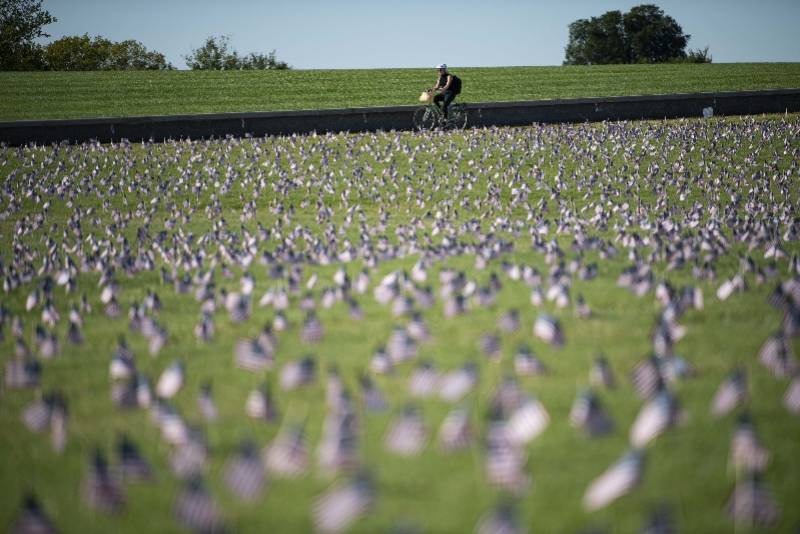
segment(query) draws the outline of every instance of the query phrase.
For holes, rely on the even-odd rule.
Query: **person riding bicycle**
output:
[[[447,66],[445,63],[437,65],[438,77],[437,82],[432,91],[436,93],[433,100],[434,104],[442,110],[445,119],[447,119],[448,107],[461,91],[461,79],[447,71]],[[442,102],[441,106],[438,102]]]

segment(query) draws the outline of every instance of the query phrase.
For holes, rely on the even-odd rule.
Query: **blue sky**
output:
[[[67,35],[98,34],[113,40],[136,39],[149,48],[161,51],[176,68],[186,68],[183,56],[202,44],[207,35],[228,34],[235,49],[242,53],[276,51],[278,57],[298,69],[312,69],[429,67],[443,61],[454,66],[561,65],[570,22],[616,9],[624,12],[641,3],[656,3],[692,36],[688,48],[709,48],[715,63],[742,62],[800,62],[800,0],[673,0],[651,1],[562,0],[558,1],[488,0],[400,0],[392,2],[357,0],[289,0],[281,2],[266,0],[44,0],[43,6],[59,20],[46,28],[52,39]]]

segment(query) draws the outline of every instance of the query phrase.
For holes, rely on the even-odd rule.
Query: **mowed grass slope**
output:
[[[378,69],[374,70],[328,70],[195,72],[189,71],[158,72],[62,72],[0,73],[0,121],[75,118],[338,108],[414,104],[421,90],[435,83],[434,69]],[[762,64],[632,65],[554,67],[452,68],[464,81],[463,102],[479,102],[720,91],[750,90],[800,87],[800,63]]]
[[[757,360],[760,345],[781,323],[781,314],[767,303],[778,279],[788,279],[788,258],[777,260],[778,277],[760,285],[747,273],[748,289],[720,302],[715,289],[740,269],[740,256],[748,254],[760,268],[771,264],[762,249],[735,243],[716,264],[718,280],[695,281],[690,265],[668,270],[664,261],[654,261],[655,276],[679,287],[695,284],[704,291],[706,305],[679,318],[688,331],[675,350],[697,368],[697,375],[671,385],[687,417],[648,446],[642,485],[601,511],[590,513],[580,507],[585,487],[629,447],[628,431],[642,405],[629,380],[630,370],[652,351],[651,334],[661,308],[651,292],[640,298],[617,286],[617,276],[631,263],[627,248],[614,239],[620,224],[630,232],[672,212],[676,224],[694,204],[721,214],[739,194],[738,214],[757,205],[757,220],[771,220],[773,201],[796,206],[800,195],[796,164],[800,116],[777,118],[558,126],[426,134],[397,133],[282,137],[215,142],[24,148],[0,151],[0,180],[17,199],[0,198],[0,258],[10,266],[17,246],[27,247],[36,270],[52,237],[61,256],[79,245],[65,224],[75,207],[95,209],[82,223],[84,249],[96,242],[95,257],[121,249],[123,236],[135,252],[141,250],[136,235],[150,206],[155,207],[146,232],[166,232],[166,245],[193,233],[192,250],[203,250],[209,263],[221,250],[204,239],[222,239],[231,253],[260,225],[274,232],[257,248],[274,252],[300,226],[319,239],[333,222],[340,242],[369,234],[395,244],[408,232],[441,245],[448,228],[434,235],[437,211],[454,228],[470,221],[516,244],[513,252],[494,258],[480,271],[472,253],[433,260],[428,279],[438,297],[440,270],[457,269],[483,287],[495,272],[503,283],[494,305],[472,307],[462,316],[444,319],[442,299],[422,314],[434,339],[420,346],[419,356],[445,372],[472,361],[480,368],[479,386],[461,403],[471,409],[476,438],[468,449],[447,455],[434,444],[436,431],[452,406],[436,397],[416,401],[432,437],[420,457],[402,458],[385,450],[383,438],[392,420],[410,400],[406,385],[414,363],[402,364],[394,375],[373,377],[390,402],[390,410],[374,414],[359,407],[360,456],[378,484],[374,508],[354,526],[353,532],[385,532],[406,524],[427,532],[470,532],[492,506],[507,499],[515,505],[521,522],[531,532],[639,531],[652,511],[667,507],[681,532],[731,532],[735,528],[722,509],[736,482],[728,463],[730,439],[738,414],[748,410],[771,457],[764,479],[782,506],[777,532],[798,527],[800,421],[781,405],[789,378],[776,379]],[[80,273],[75,294],[56,289],[62,355],[44,362],[41,391],[4,391],[0,404],[0,529],[17,515],[22,495],[33,489],[60,530],[71,532],[177,531],[171,507],[180,484],[168,467],[171,452],[145,410],[118,411],[112,404],[108,362],[120,335],[127,337],[139,370],[153,381],[173,359],[186,362],[187,383],[172,401],[180,413],[207,434],[211,459],[203,478],[235,532],[309,532],[313,501],[334,482],[315,466],[325,411],[325,369],[336,364],[353,396],[360,400],[358,376],[367,370],[371,356],[407,318],[396,317],[372,298],[372,289],[387,272],[410,271],[420,254],[411,254],[370,268],[371,290],[355,297],[365,311],[363,321],[350,319],[343,301],[318,313],[326,332],[320,344],[302,344],[298,335],[304,315],[297,306],[301,294],[291,296],[288,331],[279,333],[275,369],[255,374],[236,368],[232,354],[236,340],[256,335],[277,313],[254,303],[252,318],[234,324],[223,310],[215,313],[216,336],[206,344],[192,334],[201,313],[193,295],[179,295],[152,270],[128,276],[117,268],[123,318],[105,318],[95,272]],[[517,378],[523,391],[540,399],[552,419],[543,434],[525,448],[532,488],[517,497],[489,484],[483,465],[489,401],[505,377],[515,375],[512,354],[519,343],[527,343],[549,368],[547,376]],[[304,420],[312,459],[310,472],[296,480],[272,478],[265,495],[252,504],[239,503],[222,482],[225,463],[243,438],[268,445],[286,422],[264,423],[245,416],[247,393],[265,380],[274,384],[279,411],[291,421]],[[531,306],[530,287],[505,275],[502,262],[533,266],[546,277],[553,266],[532,246],[525,208],[551,222],[544,241],[557,241],[567,262],[598,263],[596,280],[574,280],[571,295],[582,294],[594,312],[590,319],[576,318],[571,307]],[[131,435],[158,473],[153,484],[126,484],[127,506],[119,516],[93,511],[84,504],[79,490],[95,446],[113,458],[114,441],[123,433]],[[620,384],[597,393],[617,425],[611,435],[593,441],[569,425],[568,416],[575,394],[588,384],[589,367],[598,350],[606,354]],[[20,413],[40,392],[61,391],[70,403],[69,442],[62,456],[52,452],[47,435],[33,434],[22,425]],[[169,330],[169,341],[157,357],[149,356],[145,339],[127,330],[127,308],[143,299],[148,289],[157,291],[164,305],[155,319]],[[708,407],[722,379],[737,365],[746,370],[751,394],[746,406],[717,419]],[[276,386],[278,371],[288,362],[309,353],[319,362],[320,378],[305,388],[285,393]],[[620,254],[607,260],[596,251],[574,252],[572,223],[556,232],[564,208],[584,222],[581,232],[614,243]],[[490,362],[480,351],[479,336],[497,330],[497,318],[512,307],[520,310],[521,329],[501,335],[502,359]],[[8,311],[24,319],[26,342],[31,346],[41,310],[25,311],[25,299],[40,278],[2,296]],[[94,311],[84,315],[86,343],[75,347],[64,341],[68,308],[86,293]],[[532,323],[543,311],[559,318],[567,343],[559,350],[532,336]],[[211,379],[221,419],[205,424],[194,402],[201,384]],[[302,281],[320,276],[312,294],[318,302],[338,265],[304,265]],[[243,268],[226,262],[231,272],[215,267],[217,287],[237,291]],[[256,302],[267,289],[285,285],[253,262]],[[14,343],[8,326],[0,346],[0,363],[13,358]],[[606,230],[587,223],[598,207],[610,217]],[[80,185],[85,193],[75,197],[60,195],[61,188]],[[344,265],[352,279],[364,265],[360,260]],[[531,189],[527,201],[512,198],[523,184]],[[613,214],[610,203],[631,205],[630,212]],[[781,243],[790,255],[798,252],[797,241]],[[320,213],[317,201],[333,210],[329,221]],[[355,207],[355,225],[345,224],[349,207]],[[468,232],[457,239],[471,242],[480,232]],[[251,199],[258,205],[254,217],[247,218]],[[32,196],[22,194],[23,185],[37,189]],[[41,226],[26,232],[44,212]]]

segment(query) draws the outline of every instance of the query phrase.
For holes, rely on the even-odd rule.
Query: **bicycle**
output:
[[[448,116],[446,120],[443,111],[432,102],[416,109],[413,116],[413,124],[415,129],[419,131],[427,131],[438,127],[446,129],[462,129],[466,127],[468,120],[468,115],[466,105],[462,103],[453,103],[448,108]]]

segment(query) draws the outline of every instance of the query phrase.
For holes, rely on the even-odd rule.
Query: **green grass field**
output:
[[[393,70],[315,70],[244,72],[74,72],[0,73],[0,121],[43,119],[287,110],[414,104],[421,90],[435,83],[434,69],[397,69]],[[565,67],[452,68],[464,81],[463,102],[481,102],[695,92],[747,90],[800,87],[800,63],[760,64],[630,65]]]
[[[205,271],[217,255],[216,287],[236,291],[244,268],[228,260],[213,240],[224,239],[226,253],[242,252],[245,231],[258,236],[258,224],[272,233],[256,245],[257,252],[276,251],[291,235],[301,251],[348,239],[357,246],[365,236],[395,245],[412,235],[428,247],[440,246],[445,236],[468,245],[491,233],[514,244],[514,251],[490,260],[486,269],[477,270],[474,251],[434,259],[428,277],[438,301],[423,313],[433,338],[419,347],[419,356],[446,371],[473,360],[480,370],[479,386],[461,403],[471,409],[477,437],[468,449],[448,455],[431,443],[451,405],[439,399],[415,400],[429,429],[429,443],[419,457],[400,458],[383,449],[385,430],[409,399],[405,382],[415,363],[400,365],[394,375],[374,377],[391,405],[385,413],[359,412],[362,462],[376,476],[376,504],[352,529],[357,532],[387,532],[401,524],[429,532],[467,532],[498,501],[512,501],[526,530],[534,532],[638,531],[652,512],[666,505],[680,532],[732,532],[735,527],[722,510],[736,482],[728,466],[729,445],[738,412],[749,411],[771,456],[764,478],[783,510],[775,531],[787,532],[799,526],[800,420],[781,405],[789,379],[776,379],[756,359],[760,346],[781,324],[781,314],[766,302],[778,281],[787,279],[788,258],[777,259],[777,277],[759,285],[751,272],[744,275],[749,288],[721,302],[715,295],[718,286],[738,271],[745,254],[765,269],[765,241],[751,250],[733,239],[734,217],[754,208],[754,223],[792,222],[800,194],[798,171],[800,116],[775,117],[560,126],[423,134],[401,133],[285,137],[218,142],[22,148],[0,150],[0,257],[6,277],[13,261],[30,267],[34,280],[2,295],[3,306],[24,320],[24,339],[31,348],[41,308],[25,312],[25,298],[41,279],[37,273],[49,248],[58,266],[80,249],[96,259],[118,255],[127,243],[135,254],[150,247],[135,237],[142,226],[151,237],[165,231],[164,249],[193,235],[189,248],[206,256]],[[176,358],[186,363],[187,382],[172,402],[185,418],[205,431],[211,452],[205,480],[233,532],[304,532],[311,529],[311,503],[333,483],[315,467],[324,414],[325,368],[337,365],[349,389],[359,399],[357,378],[396,326],[407,323],[373,300],[372,290],[385,273],[411,269],[421,254],[407,251],[370,269],[370,290],[355,296],[365,312],[362,321],[350,319],[343,301],[317,312],[326,332],[319,345],[300,342],[300,294],[291,296],[288,331],[279,333],[275,369],[258,375],[236,368],[232,353],[236,340],[257,334],[276,312],[257,303],[267,289],[284,286],[255,261],[249,268],[256,280],[252,318],[233,324],[224,310],[215,312],[216,335],[209,343],[196,339],[192,331],[201,314],[195,299],[161,283],[158,269],[127,275],[117,266],[122,319],[106,318],[99,297],[98,272],[79,273],[74,294],[55,289],[62,354],[44,363],[41,390],[3,390],[0,406],[0,529],[15,519],[23,493],[33,490],[60,530],[67,532],[165,532],[179,530],[171,509],[180,483],[169,469],[169,451],[146,410],[119,411],[110,400],[109,361],[119,335],[127,337],[140,371],[154,382],[165,367]],[[650,224],[661,216],[680,224],[680,237],[695,237],[713,217],[726,221],[719,229],[731,245],[715,262],[716,281],[695,281],[690,265],[672,270],[655,258],[654,279],[703,289],[705,309],[689,311],[678,320],[688,331],[675,348],[698,372],[672,386],[687,417],[648,446],[641,486],[599,512],[583,511],[580,500],[588,484],[628,449],[628,431],[642,404],[633,389],[628,374],[651,350],[651,334],[660,309],[651,291],[639,299],[615,282],[630,260],[616,229],[667,238]],[[532,487],[518,496],[489,485],[483,466],[487,405],[504,376],[515,376],[512,355],[518,343],[528,343],[551,370],[546,376],[516,378],[525,392],[539,398],[551,417],[547,430],[525,448]],[[248,392],[266,379],[273,384],[280,414],[305,422],[312,461],[308,474],[296,480],[271,478],[266,493],[253,504],[239,503],[222,482],[224,465],[242,438],[268,445],[283,424],[252,421],[243,412]],[[551,221],[544,240],[559,243],[566,262],[598,263],[599,277],[588,282],[574,277],[571,296],[583,295],[594,313],[588,320],[575,317],[572,307],[532,306],[530,287],[503,274],[503,261],[537,268],[546,278],[553,266],[532,246],[530,214]],[[130,434],[158,473],[153,483],[126,485],[127,505],[119,516],[91,510],[82,500],[80,489],[92,449],[99,447],[113,460],[113,444],[121,433]],[[606,353],[619,383],[617,389],[596,391],[616,424],[611,436],[590,440],[568,424],[568,413],[578,390],[587,385],[591,360],[599,350]],[[52,102],[56,114],[216,111],[255,108],[264,74],[233,73],[250,96],[205,107],[183,98],[146,105],[145,96],[123,108],[65,107],[64,100]],[[40,392],[61,391],[69,402],[69,439],[63,455],[54,454],[47,436],[29,432],[19,414]],[[455,268],[482,287],[497,272],[503,285],[494,305],[473,307],[454,319],[443,318],[438,272]],[[127,330],[127,310],[154,289],[164,305],[154,318],[168,329],[169,341],[157,357],[150,357],[144,337]],[[719,419],[708,413],[711,399],[726,374],[738,364],[747,372],[750,396],[747,406]],[[322,375],[311,385],[289,393],[277,389],[277,374],[285,363],[306,354],[315,355]],[[501,336],[502,360],[490,362],[479,350],[479,335],[497,331],[497,319],[512,306],[520,311],[521,329]],[[64,340],[68,308],[86,293],[94,311],[84,315],[86,343],[75,347]],[[561,320],[567,344],[558,350],[531,336],[534,319],[544,311]],[[194,403],[201,383],[211,379],[221,419],[204,424]],[[311,293],[318,302],[338,266],[302,262],[302,283],[317,273],[320,281]],[[578,254],[571,244],[578,233],[612,244],[620,254],[607,260],[594,249]],[[509,98],[565,96],[553,78],[543,92],[518,86]],[[140,75],[139,80],[203,80],[210,92],[215,74]],[[759,75],[748,85],[738,78],[729,85],[669,85],[676,90],[754,88]],[[64,229],[77,208],[94,210],[82,219],[82,239]],[[4,366],[14,355],[14,341],[7,323],[0,353]],[[348,73],[294,73],[286,76],[336,77],[342,95]],[[426,79],[423,72],[409,71],[403,85],[410,90]],[[367,90],[354,105],[400,102],[378,100]],[[647,92],[643,75],[624,87],[632,92]],[[608,68],[602,93],[619,94]],[[781,79],[796,86],[797,66],[771,66],[794,74]],[[365,265],[360,259],[344,265],[352,278]],[[563,80],[573,97],[583,93],[576,80]],[[507,71],[519,82],[538,70]],[[687,226],[689,212],[699,209],[699,227]],[[798,253],[797,241],[780,242],[789,255]],[[113,80],[115,75],[87,75],[81,80]],[[609,218],[605,228],[592,219],[598,212]],[[652,247],[642,245],[637,252],[645,259]],[[314,106],[344,102],[304,100]],[[578,77],[581,70],[555,69]],[[28,102],[31,113],[48,114]],[[461,233],[470,221],[480,228]],[[330,220],[317,206],[332,209]]]

